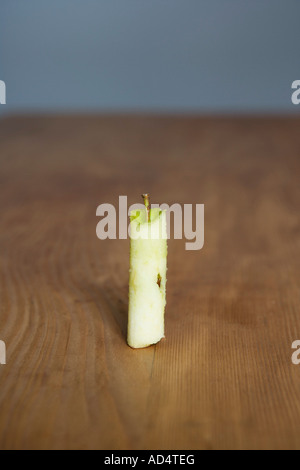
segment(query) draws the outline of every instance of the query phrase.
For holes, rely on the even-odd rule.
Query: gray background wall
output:
[[[249,112],[296,111],[291,102],[291,82],[300,78],[299,55],[300,43],[300,0],[25,0],[0,0],[0,77],[7,85],[7,106],[0,106],[2,112],[34,110],[52,111],[145,110],[152,111]]]

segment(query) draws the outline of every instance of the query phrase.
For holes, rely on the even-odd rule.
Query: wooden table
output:
[[[300,194],[300,120],[296,118],[222,118],[122,116],[53,117],[13,117],[0,120],[0,251],[0,340],[5,341],[7,349],[7,365],[0,365],[0,449],[300,449],[300,367],[292,364],[292,342],[300,338],[300,227],[299,216]],[[96,207],[103,202],[117,204],[119,195],[128,195],[128,203],[140,202],[140,193],[151,192],[153,202],[205,203],[205,248],[200,251],[185,251],[185,240],[169,241],[168,301],[166,320],[166,340],[148,349],[132,350],[126,344],[129,240],[99,240],[96,236]]]

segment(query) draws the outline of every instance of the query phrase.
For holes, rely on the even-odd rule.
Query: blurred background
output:
[[[5,81],[7,86],[7,106],[0,106],[0,113],[39,112],[108,112],[121,111],[227,113],[277,113],[298,111],[291,103],[291,83],[299,77],[299,28],[300,0],[167,0],[16,0],[1,0],[0,13],[0,79]]]

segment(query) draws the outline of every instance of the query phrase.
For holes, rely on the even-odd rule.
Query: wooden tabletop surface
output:
[[[133,116],[29,117],[9,117],[0,121],[0,339],[7,344],[7,365],[0,365],[0,449],[300,449],[300,367],[291,362],[293,341],[300,339],[300,183],[300,119],[279,117],[221,118]],[[96,207],[103,202],[117,204],[119,195],[127,195],[129,204],[140,202],[140,193],[151,193],[153,203],[205,203],[205,247],[199,251],[185,251],[185,240],[169,240],[166,339],[156,346],[141,350],[132,350],[126,344],[129,250],[129,240],[99,240],[96,236]]]

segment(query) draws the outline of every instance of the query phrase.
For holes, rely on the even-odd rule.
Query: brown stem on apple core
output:
[[[144,202],[144,204],[146,208],[147,212],[147,219],[149,223],[150,221],[150,198],[149,194],[144,194],[142,195]]]

